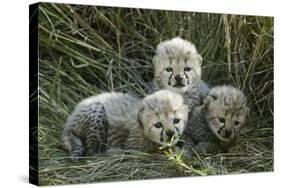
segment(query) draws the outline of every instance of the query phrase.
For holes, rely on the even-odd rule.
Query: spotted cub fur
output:
[[[246,98],[243,93],[239,90],[233,87],[229,86],[218,86],[211,89],[202,106],[196,107],[191,114],[191,115],[183,135],[183,139],[186,141],[187,147],[192,146],[200,153],[212,153],[222,151],[227,152],[235,143],[235,139],[239,132],[239,130],[244,123],[249,112],[249,108],[247,106]],[[186,152],[191,152],[188,148]],[[191,153],[187,153],[188,156]]]
[[[152,87],[153,91],[161,89],[167,89],[177,93],[182,94],[186,103],[189,106],[190,110],[195,106],[200,104],[209,91],[209,87],[201,80],[201,73],[202,57],[197,51],[194,45],[188,41],[177,37],[170,40],[164,41],[159,44],[156,49],[156,53],[153,59],[154,69],[154,79]]]
[[[188,107],[184,103],[182,96],[167,90],[161,90],[142,99],[136,98],[128,94],[111,92],[102,94],[88,98],[79,103],[73,112],[66,121],[63,133],[63,139],[65,144],[70,152],[73,159],[74,159],[87,153],[91,155],[97,153],[106,151],[110,148],[130,149],[150,152],[154,152],[158,147],[177,143],[183,131],[188,119]]]

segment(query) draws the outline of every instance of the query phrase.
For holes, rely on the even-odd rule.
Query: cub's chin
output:
[[[223,137],[218,133],[216,133],[217,138],[222,141],[225,142],[229,142],[234,139],[232,138],[234,137],[228,137],[230,138]]]
[[[234,136],[229,137],[225,137],[221,136],[216,128],[210,125],[209,126],[210,128],[215,135],[218,139],[224,142],[229,142],[233,140],[234,138]]]
[[[186,85],[182,83],[177,83],[175,84],[171,87],[178,88],[184,88]]]
[[[165,84],[165,88],[163,88],[177,93],[182,94],[186,92],[188,88],[187,86],[183,85],[176,85],[172,86],[167,84]]]
[[[187,91],[187,87],[185,86],[183,87],[173,87],[173,90],[178,93],[185,93]]]
[[[179,140],[179,138],[175,138],[172,142],[173,143],[169,142],[165,142],[159,141],[154,140],[154,142],[162,146],[172,146],[176,145]]]

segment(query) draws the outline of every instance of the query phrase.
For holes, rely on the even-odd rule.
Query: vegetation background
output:
[[[273,171],[273,17],[268,17],[199,13],[159,10],[120,8],[44,3],[40,3],[39,10],[39,121],[38,127],[39,157],[39,185],[78,183],[143,179],[205,175],[246,173],[250,172]],[[178,36],[193,42],[203,58],[203,79],[211,85],[230,84],[242,89],[247,96],[251,111],[247,124],[239,135],[239,144],[233,148],[232,152],[205,156],[196,156],[188,160],[170,159],[165,155],[150,154],[130,151],[122,154],[109,156],[101,155],[86,157],[78,162],[72,162],[67,152],[61,149],[60,137],[65,120],[78,102],[87,97],[106,91],[113,91],[128,92],[142,96],[148,82],[152,81],[153,75],[152,59],[156,45],[160,42]]]

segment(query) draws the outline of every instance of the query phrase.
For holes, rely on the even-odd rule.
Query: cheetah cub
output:
[[[111,92],[102,94],[88,98],[79,103],[72,114],[69,117],[66,122],[63,133],[63,140],[71,154],[71,157],[76,160],[78,157],[87,153],[91,155],[97,153],[106,151],[110,148],[126,149],[141,150],[139,151],[153,152],[160,146],[165,146],[170,144],[175,145],[178,141],[183,131],[188,119],[188,106],[184,104],[182,96],[167,90],[162,90],[147,96],[143,99],[136,98],[128,94]]]
[[[170,40],[168,40],[160,43],[157,47],[155,56],[153,57],[154,71],[154,79],[153,83],[152,90],[167,89],[177,93],[182,94],[186,103],[191,110],[195,106],[201,103],[209,91],[209,87],[201,80],[201,73],[202,57],[197,51],[194,45],[190,42],[177,37]]]
[[[187,155],[190,155],[189,150],[191,145],[198,153],[216,153],[221,151],[226,152],[235,144],[235,139],[239,132],[240,127],[243,125],[249,112],[249,108],[247,106],[246,98],[243,93],[239,90],[233,87],[229,86],[218,86],[211,89],[208,95],[205,99],[203,105],[195,108],[191,114],[190,118],[186,127],[184,131],[183,138],[186,142],[186,146],[189,147]]]

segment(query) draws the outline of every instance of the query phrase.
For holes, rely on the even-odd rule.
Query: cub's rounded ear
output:
[[[210,94],[208,95],[207,96],[204,100],[204,104],[203,102],[204,107],[208,107],[211,101],[213,101],[217,100],[217,96]]]
[[[142,129],[143,128],[143,124],[142,121],[143,123],[143,118],[144,108],[140,108],[142,109],[138,112],[138,119],[139,125]]]

